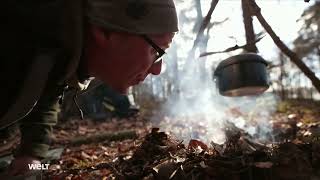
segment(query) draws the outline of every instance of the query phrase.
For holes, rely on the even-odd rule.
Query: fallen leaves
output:
[[[274,145],[273,148],[264,147],[250,153],[241,149],[237,150],[232,153],[229,151],[219,154],[210,152],[214,147],[204,147],[200,154],[194,150],[204,145],[200,140],[190,140],[188,148],[183,147],[169,148],[166,146],[179,145],[171,143],[175,141],[161,132],[154,130],[147,135],[143,143],[137,150],[139,153],[135,153],[130,159],[115,162],[121,177],[143,179],[143,178],[154,179],[251,179],[259,179],[263,178],[268,179],[305,179],[312,176],[315,169],[315,163],[309,158],[309,154],[316,153],[315,158],[319,158],[320,152],[309,147],[315,147],[319,148],[319,146],[312,144],[303,144],[283,143],[278,145]],[[240,138],[236,141],[235,137],[231,137],[225,144],[232,145],[229,143],[241,143],[244,138]],[[243,148],[248,148],[238,146],[233,144],[232,147]],[[163,151],[158,151],[159,144]],[[178,162],[176,157],[181,158]],[[140,153],[146,154],[142,157]],[[316,163],[319,164],[319,160]]]
[[[52,164],[48,176],[59,179],[162,179],[213,179],[217,180],[224,179],[237,180],[246,179],[263,179],[267,180],[280,179],[298,180],[303,179],[320,179],[320,146],[319,137],[320,123],[316,122],[318,110],[313,111],[303,110],[307,107],[301,106],[294,107],[287,105],[285,111],[275,114],[273,123],[278,143],[263,144],[256,141],[248,135],[231,125],[226,130],[226,142],[222,144],[217,144],[213,142],[206,144],[197,139],[186,142],[176,139],[165,132],[161,132],[159,128],[151,128],[150,124],[142,121],[134,122],[130,121],[90,122],[83,122],[79,123],[71,122],[63,128],[56,129],[56,136],[66,138],[75,137],[82,134],[88,136],[98,132],[114,132],[125,129],[135,129],[138,136],[132,139],[116,141],[103,141],[67,148],[59,161]],[[241,116],[236,108],[231,110],[232,116]]]

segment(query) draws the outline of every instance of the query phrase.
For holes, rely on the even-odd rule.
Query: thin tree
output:
[[[279,78],[281,98],[283,100],[285,100],[286,96],[286,93],[285,88],[283,82],[286,72],[285,73],[284,64],[285,58],[283,54],[284,53],[279,53],[280,65],[280,76]]]

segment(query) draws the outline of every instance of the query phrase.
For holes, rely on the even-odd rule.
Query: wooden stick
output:
[[[247,43],[247,44],[240,46],[239,47],[236,43],[236,45],[232,47],[230,47],[222,51],[208,52],[207,52],[200,54],[200,57],[202,57],[206,56],[220,53],[224,53],[234,51],[238,49],[247,49],[245,48],[252,46],[250,45],[255,44],[259,42],[264,36],[260,36],[262,37],[257,38],[255,41]]]
[[[314,87],[320,92],[320,80],[316,77],[315,73],[311,71],[309,67],[299,58],[297,54],[288,48],[281,40],[266,21],[264,17],[262,16],[260,7],[256,4],[255,0],[249,0],[249,8],[253,16],[256,16],[258,20],[262,26],[267,32],[270,36],[276,45],[285,55],[289,57],[292,62],[297,65],[300,70],[310,79]]]
[[[93,143],[105,141],[119,141],[127,139],[133,139],[137,137],[137,135],[135,131],[133,130],[128,130],[126,131],[119,131],[114,133],[110,133],[110,132],[98,134],[87,136],[83,136],[72,139],[66,144],[70,145],[76,145]]]

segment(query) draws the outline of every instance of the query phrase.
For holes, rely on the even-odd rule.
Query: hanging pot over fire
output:
[[[269,87],[269,79],[267,73],[267,62],[260,56],[254,53],[246,53],[233,56],[228,58],[219,63],[214,73],[214,76],[216,79],[217,86],[221,95],[226,96],[237,96],[258,95],[266,91]]]

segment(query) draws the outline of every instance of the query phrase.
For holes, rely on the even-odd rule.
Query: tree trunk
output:
[[[169,79],[173,79],[173,82],[170,82],[169,89],[169,95],[170,97],[173,93],[175,97],[178,97],[179,95],[179,93],[178,93],[181,87],[180,84],[180,75],[178,65],[178,55],[176,50],[175,50],[173,54],[173,58],[174,60],[171,65],[173,73],[172,71],[172,75],[174,75]],[[174,44],[173,43],[174,48],[177,49],[177,46]]]
[[[204,36],[204,32],[205,30],[208,26],[210,22],[212,14],[216,6],[219,1],[220,0],[212,0],[210,8],[207,14],[204,18],[202,22],[199,30],[196,37],[195,41],[194,41],[192,49],[189,51],[187,61],[185,65],[184,66],[183,71],[186,71],[186,69],[189,65],[190,61],[195,59],[195,52],[200,42],[202,42]],[[198,8],[197,10],[199,10]],[[198,11],[197,13],[199,13]]]
[[[279,60],[280,58],[280,76],[279,78],[281,90],[281,99],[284,100],[285,100],[286,95],[285,94],[285,90],[284,86],[283,81],[285,75],[284,62],[285,58],[283,54],[280,51],[279,56],[280,54]]]

